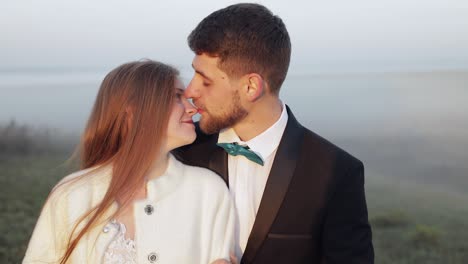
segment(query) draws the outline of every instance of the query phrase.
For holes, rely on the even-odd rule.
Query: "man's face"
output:
[[[226,73],[219,69],[217,65],[219,58],[215,57],[211,57],[205,54],[195,56],[192,63],[195,72],[194,76],[185,91],[185,96],[192,99],[201,116],[200,121],[200,127],[205,133],[210,134],[216,133],[225,128],[233,126],[240,121],[247,115],[247,111],[242,105],[240,92],[241,85],[239,81],[230,79]]]

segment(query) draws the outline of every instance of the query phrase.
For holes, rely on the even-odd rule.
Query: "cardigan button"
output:
[[[155,263],[158,259],[158,255],[155,253],[153,252],[148,255],[148,259],[150,263]]]
[[[104,234],[105,233],[108,233],[110,230],[111,229],[107,226],[106,225],[103,229]]]
[[[147,215],[151,215],[154,211],[154,207],[151,205],[146,205],[144,209],[144,210]]]

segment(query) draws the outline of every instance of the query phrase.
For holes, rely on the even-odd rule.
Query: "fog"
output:
[[[315,0],[309,1],[293,1],[265,0],[257,2],[264,4],[283,19],[291,35],[293,47],[291,71],[295,73],[310,73],[323,72],[429,70],[440,69],[466,69],[468,65],[468,4],[462,0],[415,0],[411,1],[397,0],[368,0],[329,2]],[[51,68],[78,67],[108,69],[126,61],[147,57],[189,68],[192,55],[186,44],[186,37],[199,21],[210,13],[237,1],[149,1],[145,0],[129,1],[93,0],[71,1],[47,0],[42,1],[22,0],[3,2],[0,11],[0,65],[0,69]]]
[[[292,42],[292,57],[288,75],[279,95],[304,126],[336,144],[364,162],[367,198],[377,263],[468,263],[467,223],[468,181],[468,103],[468,2],[461,0],[418,0],[296,1],[267,0],[259,1],[281,17],[287,26]],[[183,81],[187,84],[194,73],[190,66],[193,56],[186,43],[187,36],[200,20],[210,13],[236,1],[193,1],[105,0],[101,1],[17,0],[0,4],[0,183],[5,219],[1,225],[0,263],[19,263],[42,202],[49,190],[66,173],[49,170],[68,157],[81,134],[94,101],[101,81],[110,70],[124,62],[148,58],[171,64],[180,70]],[[42,193],[31,192],[32,185]],[[10,228],[23,223],[23,228]]]
[[[293,48],[290,71],[281,91],[281,99],[291,107],[295,115],[306,127],[331,140],[367,162],[369,170],[388,175],[441,180],[441,172],[448,183],[451,175],[459,178],[466,173],[465,136],[468,132],[468,104],[464,103],[468,95],[468,6],[465,1],[411,1],[395,0],[338,2],[308,1],[279,1],[260,1],[283,19],[290,33]],[[186,43],[186,37],[201,19],[213,11],[236,2],[232,1],[198,1],[194,2],[172,1],[84,1],[66,2],[55,0],[39,1],[12,1],[3,3],[0,12],[0,124],[6,124],[12,120],[40,128],[52,128],[75,137],[81,133],[95,98],[100,83],[107,72],[123,62],[145,58],[156,59],[173,65],[180,69],[186,84],[193,74],[190,66],[193,55]],[[460,181],[451,185],[459,189]]]

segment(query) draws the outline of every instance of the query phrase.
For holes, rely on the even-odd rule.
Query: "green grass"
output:
[[[0,263],[20,263],[23,257],[30,237],[43,204],[50,190],[61,178],[67,174],[67,169],[62,165],[66,158],[63,156],[43,156],[41,157],[32,157],[10,158],[0,160],[0,201],[2,201],[0,205],[1,218],[0,219]]]
[[[433,264],[468,263],[468,193],[461,193],[439,186],[419,184],[393,178],[384,177],[368,172],[366,187],[369,217],[373,230],[373,239],[376,256],[376,264],[391,264],[416,263]],[[62,165],[66,157],[62,156],[43,156],[24,158],[11,158],[7,160],[0,160],[0,210],[1,214],[0,223],[0,263],[20,263],[24,254],[27,244],[41,208],[51,188],[57,183],[59,179],[68,174],[68,170]]]
[[[468,195],[437,186],[406,182],[402,180],[397,181],[393,178],[385,178],[368,173],[366,188],[369,213],[369,217],[373,230],[373,239],[376,256],[376,263],[382,264],[407,263],[443,264],[458,263],[468,263],[468,205]]]

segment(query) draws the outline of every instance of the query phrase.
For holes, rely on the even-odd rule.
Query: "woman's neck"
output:
[[[164,174],[164,173],[167,169],[169,160],[169,152],[165,152],[159,154],[157,159],[155,159],[146,177],[148,181],[151,180],[155,179]]]

